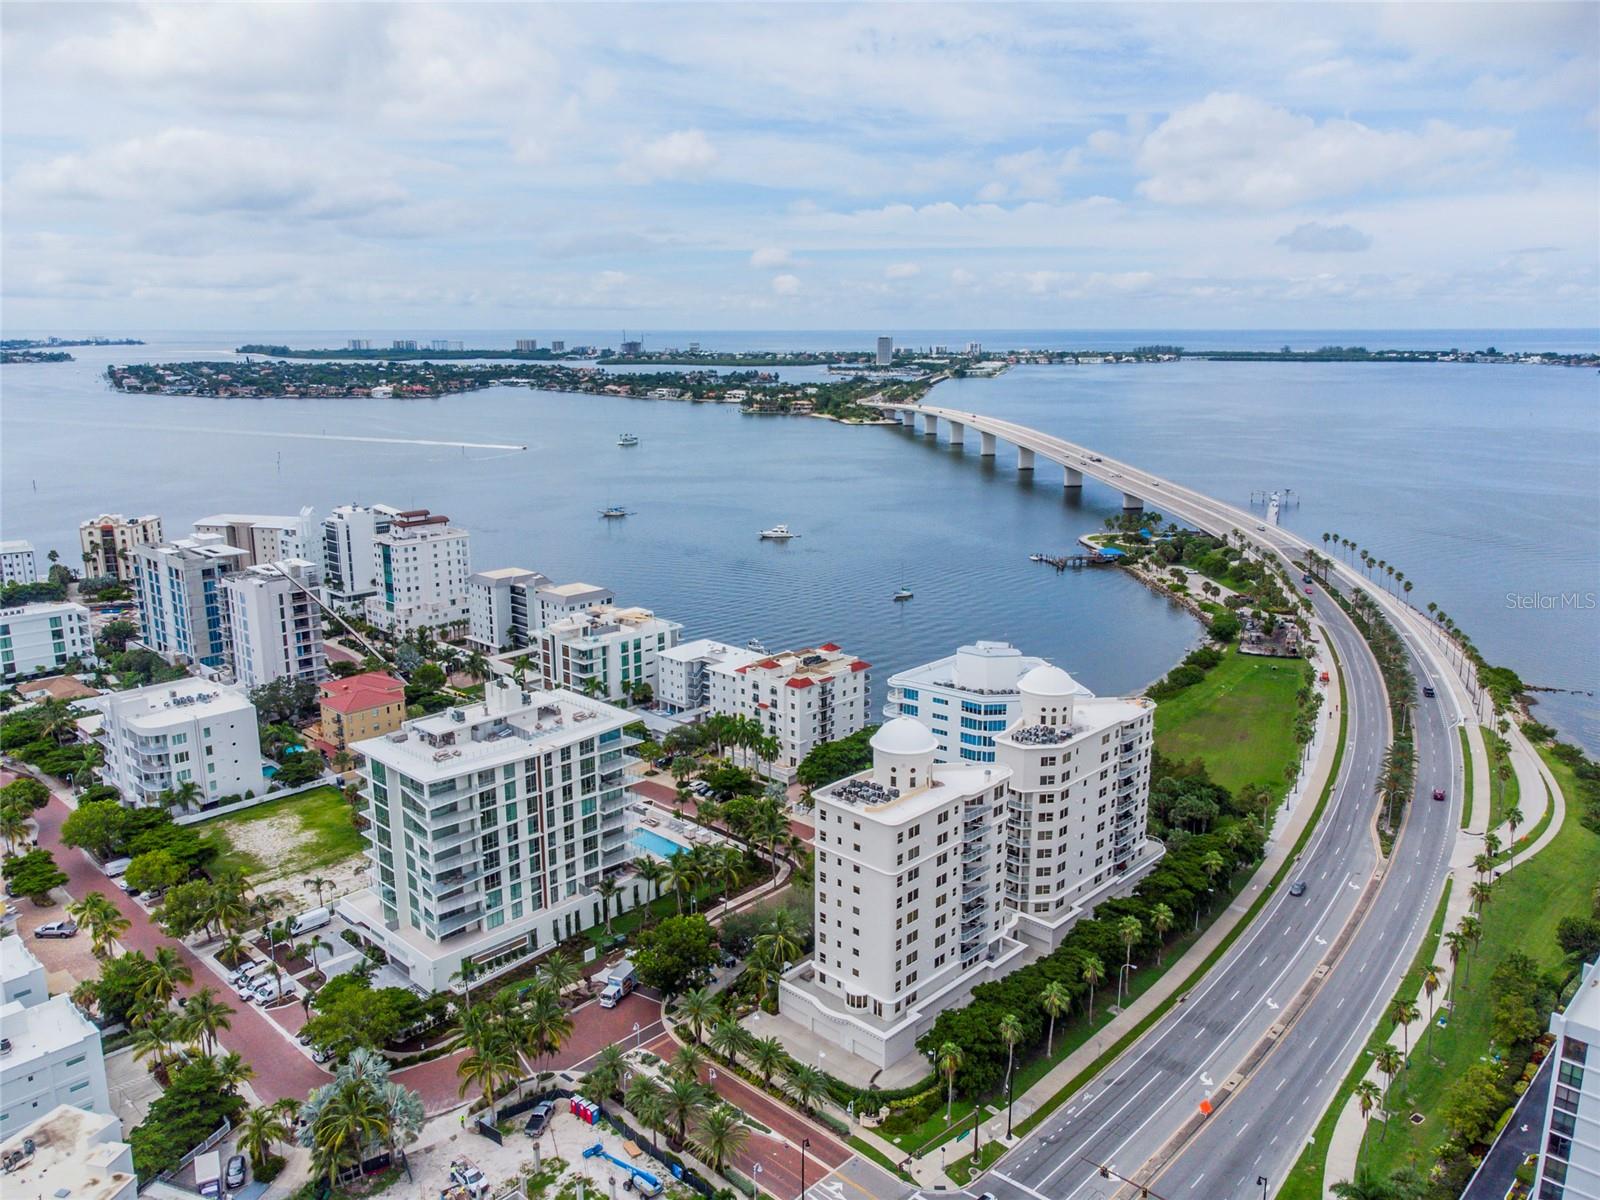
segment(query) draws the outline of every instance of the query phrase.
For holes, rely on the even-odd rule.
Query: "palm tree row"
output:
[[[405,1146],[418,1139],[424,1122],[424,1107],[419,1094],[389,1080],[389,1063],[376,1053],[359,1047],[340,1064],[332,1081],[312,1092],[300,1109],[299,1144],[312,1150],[313,1177],[325,1178],[331,1188],[337,1185],[341,1172],[350,1169],[386,1150],[392,1158],[403,1158]]]
[[[531,1064],[560,1050],[573,1033],[573,1021],[562,1003],[561,992],[569,985],[568,972],[575,969],[564,956],[552,955],[527,986],[502,989],[485,1002],[463,1009],[452,1049],[469,1051],[456,1068],[461,1079],[458,1094],[463,1095],[472,1087],[479,1087],[491,1111],[499,1094],[534,1071]]]

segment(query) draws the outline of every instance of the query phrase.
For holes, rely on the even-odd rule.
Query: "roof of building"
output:
[[[6,540],[0,542],[0,553],[19,553],[32,552],[34,548],[30,541],[22,540]]]
[[[29,696],[42,693],[58,700],[69,700],[85,698],[100,695],[99,691],[73,676],[56,676],[51,678],[30,681],[18,684],[15,689],[20,695]]]
[[[907,756],[935,754],[938,750],[938,741],[930,729],[914,718],[901,716],[887,722],[870,738],[870,745],[875,752]]]
[[[319,702],[335,711],[346,713],[360,712],[396,703],[404,703],[404,683],[387,673],[372,671],[341,679],[330,680],[320,684]]]
[[[21,936],[0,936],[0,978],[8,981],[22,978],[41,966],[40,962],[33,954]]]
[[[7,1175],[7,1185],[18,1196],[44,1196],[69,1197],[73,1200],[107,1200],[125,1194],[133,1177],[129,1172],[115,1170],[115,1165],[126,1151],[126,1143],[102,1138],[108,1126],[121,1127],[116,1117],[61,1104],[18,1131],[3,1142],[4,1152],[22,1148],[25,1139],[34,1142],[33,1158]]]
[[[99,1039],[98,1029],[73,1005],[69,996],[58,994],[41,1003],[28,1006],[15,1000],[0,1008],[0,1020],[13,1047],[11,1054],[0,1063],[0,1073],[8,1074],[43,1056],[78,1045],[87,1038]]]
[[[741,673],[756,671],[776,672],[789,677],[789,686],[796,687],[809,686],[812,681],[826,681],[841,671],[861,671],[871,667],[866,661],[842,651],[836,644],[827,643],[822,646],[770,654],[737,669]]]
[[[1033,668],[1018,680],[1018,690],[1025,694],[1044,697],[1077,697],[1083,695],[1083,690],[1066,671],[1052,664],[1046,664]]]
[[[188,678],[150,685],[122,692],[107,693],[93,699],[93,705],[103,712],[115,711],[121,719],[156,723],[236,713],[244,709],[255,710],[246,692],[241,688],[197,677]]]
[[[1582,981],[1564,1012],[1565,1019],[1582,1025],[1592,1030],[1600,1030],[1600,959],[1584,968]]]
[[[575,582],[566,584],[555,585],[539,588],[541,592],[563,597],[571,597],[593,593],[610,591],[605,587],[584,582]]]
[[[545,578],[540,573],[529,569],[517,567],[504,567],[480,571],[473,574],[470,581],[511,581],[532,578]]]

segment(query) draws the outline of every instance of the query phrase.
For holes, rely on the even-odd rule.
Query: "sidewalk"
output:
[[[1343,668],[1336,666],[1321,625],[1314,625],[1312,638],[1318,652],[1312,662],[1315,671],[1328,670],[1333,681],[1329,684],[1310,751],[1310,766],[1287,796],[1266,847],[1265,856],[1247,884],[1189,948],[1148,989],[1014,1101],[1012,1124],[1020,1123],[1095,1062],[1104,1051],[1176,993],[1188,986],[1190,977],[1239,923],[1288,857],[1310,819],[1332,769],[1341,714],[1338,683]],[[905,1160],[906,1150],[880,1137],[874,1130],[857,1124],[852,1132],[882,1151],[891,1161],[901,1163],[919,1186],[931,1189],[955,1187],[932,1152],[919,1159]],[[1006,1113],[1003,1106],[983,1124],[982,1141],[1014,1146],[1021,1138],[1005,1139]]]

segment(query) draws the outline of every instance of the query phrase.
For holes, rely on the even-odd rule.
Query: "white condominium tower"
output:
[[[1007,903],[1020,915],[1017,934],[1047,951],[1059,944],[1072,925],[1103,899],[1126,891],[1158,862],[1165,849],[1146,835],[1155,703],[1142,698],[1088,697],[1063,669],[1046,664],[1033,669],[1019,680],[1022,712],[1016,722],[995,740],[999,764],[1007,769],[1009,797],[1005,868]]]
[[[363,506],[354,504],[335,507],[322,522],[322,548],[323,580],[330,602],[342,608],[358,608],[378,590],[379,573],[376,539],[379,534],[386,533],[400,510],[384,505]]]
[[[222,578],[244,566],[249,552],[226,543],[219,535],[211,534],[156,545],[137,544],[132,551],[133,576],[138,594],[144,643],[170,661],[184,660],[192,664],[221,670],[229,665],[230,637],[226,622],[226,608],[221,591]]]
[[[393,516],[388,530],[375,536],[377,591],[365,601],[368,621],[399,637],[421,629],[467,624],[467,581],[471,574],[469,531],[449,525],[447,517],[424,510],[407,510]]]
[[[112,577],[122,580],[132,577],[131,555],[136,545],[159,544],[164,540],[161,518],[155,514],[129,518],[121,514],[103,514],[80,523],[80,546],[85,558],[84,572],[87,577]]]
[[[321,608],[314,597],[320,581],[320,567],[305,560],[294,559],[252,567],[224,577],[221,590],[226,603],[234,681],[252,690],[281,678],[317,683],[327,678]]]
[[[468,580],[468,643],[483,654],[493,654],[526,645],[528,632],[539,625],[537,590],[550,582],[542,573],[523,568],[507,567],[474,573]]]
[[[1012,970],[1025,947],[1010,935],[1017,918],[1003,904],[1007,767],[936,763],[933,735],[914,719],[897,717],[872,736],[873,768],[815,791],[815,959],[790,971],[780,986],[780,1011],[817,1035],[883,1068],[916,1051],[915,1043],[942,1010],[965,1001],[974,986]]]
[[[1557,1059],[1544,1114],[1544,1137],[1538,1164],[1538,1200],[1592,1200],[1600,1195],[1600,960],[1584,967],[1579,985],[1565,1009],[1552,1015],[1549,1029],[1556,1037]]]
[[[534,664],[544,687],[562,687],[588,692],[608,700],[628,698],[642,684],[654,689],[658,679],[658,654],[676,645],[683,626],[658,617],[647,608],[600,606],[564,617],[530,634]]]
[[[1046,663],[1042,658],[1026,656],[1005,641],[980,641],[959,648],[955,654],[893,675],[888,682],[888,697],[882,713],[888,720],[901,715],[917,718],[932,731],[938,744],[938,761],[996,762],[995,738],[1021,714],[1021,697],[1017,681],[1029,671]],[[1080,695],[1092,694],[1080,685]]]
[[[870,686],[869,663],[843,651],[837,644],[827,643],[822,646],[768,655],[743,665],[733,660],[708,664],[710,706],[713,712],[756,718],[765,733],[779,741],[779,754],[765,769],[778,778],[788,780],[808,752],[818,744],[843,738],[866,727]]]
[[[194,531],[197,536],[216,535],[229,545],[243,550],[246,555],[240,565],[247,566],[296,559],[310,559],[317,551],[314,535],[315,523],[312,509],[306,506],[295,516],[221,513],[195,521]]]
[[[87,663],[95,660],[90,609],[76,602],[46,602],[0,610],[0,682],[9,683],[32,674],[62,670],[75,657]]]
[[[96,697],[81,703],[103,714],[95,739],[105,751],[104,774],[107,782],[118,789],[125,804],[138,807],[154,804],[162,792],[178,790],[191,782],[198,791],[194,806],[214,805],[226,797],[242,797],[247,791],[261,791],[265,785],[256,711],[243,689],[192,677]]]
[[[660,654],[656,699],[668,714],[681,714],[695,712],[708,707],[711,699],[710,668],[717,664],[731,670],[766,657],[762,652],[743,647],[735,647],[706,637],[681,644]]]
[[[36,553],[31,543],[24,540],[0,541],[0,583],[16,583],[23,584],[36,582],[38,578]]]
[[[406,722],[395,732],[352,746],[363,757],[372,886],[340,902],[340,911],[402,971],[430,992],[456,986],[464,960],[472,963],[479,978],[493,975],[605,919],[593,888],[602,879],[625,873],[631,863],[628,775],[631,742],[622,729],[632,718],[624,711],[567,690],[523,692],[508,678],[488,680],[485,700]],[[621,896],[624,909],[650,897],[636,885]]]

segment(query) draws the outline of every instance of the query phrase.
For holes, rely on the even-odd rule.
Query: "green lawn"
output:
[[[1568,800],[1567,817],[1555,839],[1535,857],[1520,864],[1494,885],[1493,896],[1483,916],[1483,939],[1457,984],[1450,1025],[1434,1031],[1432,1054],[1444,1064],[1437,1066],[1424,1054],[1414,1054],[1408,1080],[1403,1076],[1407,1111],[1421,1111],[1429,1117],[1420,1127],[1396,1120],[1386,1139],[1379,1141],[1377,1128],[1363,1148],[1361,1161],[1386,1175],[1414,1155],[1424,1173],[1444,1132],[1434,1115],[1444,1091],[1467,1067],[1484,1060],[1489,1046],[1493,1006],[1488,984],[1495,967],[1513,950],[1526,953],[1544,968],[1569,967],[1555,941],[1555,928],[1563,917],[1589,915],[1593,890],[1600,877],[1600,837],[1580,824],[1577,813],[1577,792],[1569,768],[1540,750]]]
[[[197,831],[215,836],[221,845],[215,869],[238,871],[256,885],[293,874],[317,871],[362,853],[363,839],[352,823],[351,809],[338,788],[325,786],[197,824]],[[273,820],[296,821],[293,851],[266,862],[246,847],[250,839],[248,827]]]
[[[1511,808],[1520,805],[1520,784],[1514,769],[1503,782],[1498,777],[1497,768],[1500,760],[1495,748],[1497,744],[1504,745],[1493,730],[1483,726],[1482,730],[1486,746],[1489,747],[1488,762],[1489,778],[1487,782],[1490,790],[1491,804],[1488,829],[1495,830],[1502,824]],[[1537,816],[1524,811],[1525,818],[1537,820]]]
[[[1297,691],[1310,676],[1310,664],[1300,661],[1241,655],[1231,646],[1220,664],[1200,682],[1159,703],[1156,713],[1156,747],[1166,757],[1203,760],[1214,782],[1234,792],[1246,784],[1265,784],[1279,798],[1286,793],[1285,769],[1297,761],[1300,753],[1293,733]]]
[[[1460,822],[1460,828],[1467,829],[1472,815],[1474,799],[1474,768],[1469,737],[1463,724],[1457,728],[1463,755],[1464,777],[1464,791]]]

